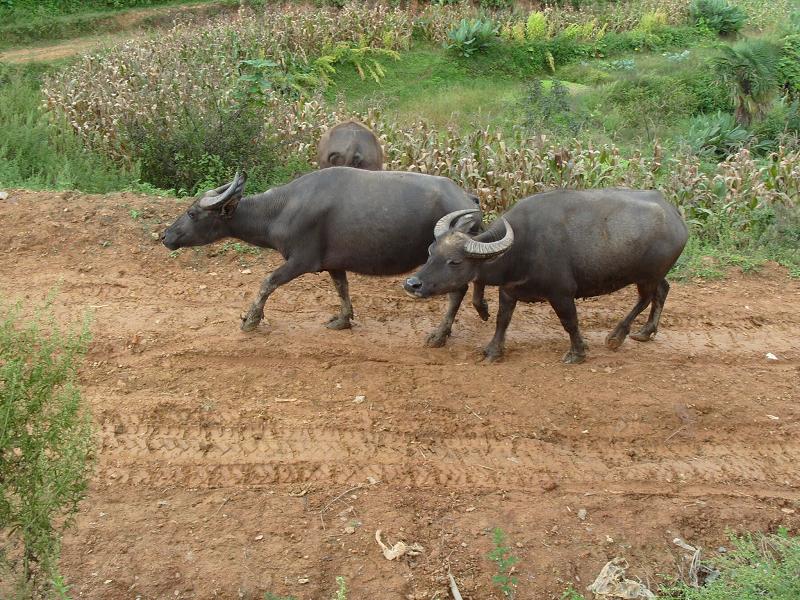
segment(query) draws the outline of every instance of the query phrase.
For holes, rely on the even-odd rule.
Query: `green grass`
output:
[[[503,113],[521,97],[523,89],[522,80],[492,70],[476,68],[466,60],[461,60],[441,48],[425,44],[416,46],[402,54],[399,61],[383,61],[386,75],[380,84],[368,79],[362,80],[353,69],[340,69],[326,93],[329,100],[341,98],[350,109],[363,110],[378,105],[387,113],[404,122],[422,118],[441,126],[453,125],[464,126],[474,122],[485,123],[503,118]]]
[[[791,537],[785,530],[773,535],[751,534],[732,538],[733,550],[716,561],[721,573],[720,577],[705,587],[695,589],[681,584],[664,589],[659,597],[664,600],[793,600],[800,598],[800,537]]]
[[[0,164],[0,187],[22,187],[30,189],[72,189],[93,193],[103,193],[130,188],[138,183],[137,171],[121,169],[106,158],[85,149],[65,123],[53,120],[41,107],[42,100],[39,90],[39,77],[44,69],[40,67],[21,69],[4,68],[0,65]]]

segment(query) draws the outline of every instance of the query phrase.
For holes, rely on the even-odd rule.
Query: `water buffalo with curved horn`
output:
[[[687,228],[677,209],[666,201],[660,192],[618,189],[576,191],[561,190],[538,194],[522,200],[478,236],[469,235],[463,218],[469,209],[456,211],[442,218],[435,227],[436,241],[426,264],[404,283],[405,291],[422,298],[458,290],[471,281],[500,287],[496,332],[483,354],[490,361],[502,357],[506,332],[517,302],[549,302],[570,337],[571,347],[563,358],[564,363],[579,363],[585,360],[587,347],[578,328],[575,299],[608,294],[634,283],[640,295],[637,304],[606,338],[606,345],[615,351],[628,335],[633,321],[648,305],[652,306],[647,323],[632,338],[639,341],[649,341],[656,333],[669,286],[665,276],[681,254],[688,237]]]
[[[368,171],[346,167],[333,167],[304,175],[287,184],[256,195],[242,197],[245,177],[237,173],[233,182],[207,192],[190,206],[162,235],[163,244],[171,250],[183,247],[209,244],[227,237],[233,237],[257,246],[276,249],[286,260],[263,281],[256,299],[243,319],[242,330],[253,331],[262,320],[266,300],[275,289],[305,273],[328,271],[341,300],[341,311],[326,324],[331,329],[349,329],[353,315],[346,272],[383,276],[405,273],[426,262],[428,248],[433,241],[432,229],[441,217],[454,211],[469,209],[476,212],[477,198],[468,194],[447,178],[408,172]],[[467,283],[451,290],[448,309],[440,325],[426,340],[429,346],[442,346],[449,335],[453,321],[467,290]],[[489,319],[482,287],[475,288],[472,302],[482,319]],[[479,220],[472,219],[469,229],[477,233]]]
[[[384,157],[381,145],[377,137],[367,126],[353,120],[338,124],[324,133],[318,145],[318,161],[320,169],[336,166],[346,166],[368,170],[382,170]]]

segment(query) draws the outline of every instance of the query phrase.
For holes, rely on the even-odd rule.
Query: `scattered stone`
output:
[[[769,352],[765,354],[767,360],[768,360],[776,361],[780,359],[774,354],[770,352]]]
[[[356,530],[355,527],[351,526],[348,526],[344,528],[344,533],[349,534],[354,534]]]
[[[258,534],[254,539],[255,541],[259,541],[263,540],[264,537],[263,534]]]
[[[8,199],[9,195],[8,192],[2,191],[0,191],[0,201],[4,201],[4,200]]]
[[[245,274],[245,275],[253,273],[251,269],[244,269],[240,271],[241,274]]]
[[[786,514],[788,514],[790,515],[795,513],[796,512],[794,509],[788,508],[782,508],[781,511]]]
[[[544,491],[550,491],[554,490],[558,487],[558,483],[554,481],[550,480],[542,483],[541,486]]]
[[[587,517],[587,510],[582,508],[578,511],[577,515],[580,521],[585,521]]]
[[[364,395],[358,395],[354,398],[353,402],[357,404],[363,403],[365,400],[366,399]]]
[[[305,584],[309,583],[310,579],[307,577],[299,577],[298,579],[298,583],[301,584]]]

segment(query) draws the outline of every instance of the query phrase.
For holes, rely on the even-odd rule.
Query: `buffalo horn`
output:
[[[209,210],[213,210],[221,207],[239,190],[244,186],[246,175],[237,171],[233,181],[229,184],[216,189],[217,190],[210,190],[199,200],[199,207]]]
[[[506,251],[514,243],[514,234],[512,228],[504,217],[502,220],[505,227],[505,234],[502,239],[492,242],[480,242],[473,239],[467,240],[464,247],[465,252],[469,257],[478,258],[492,258]]]
[[[439,219],[434,228],[434,237],[438,238],[449,230],[454,222],[461,216],[474,213],[480,213],[480,209],[465,209],[452,212]]]

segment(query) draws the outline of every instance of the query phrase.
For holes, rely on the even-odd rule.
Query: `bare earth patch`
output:
[[[647,345],[628,340],[616,353],[604,348],[603,337],[634,303],[634,290],[579,303],[579,316],[590,347],[587,363],[573,367],[558,363],[569,342],[549,306],[519,306],[509,333],[507,359],[491,366],[476,363],[494,328],[464,306],[446,349],[425,349],[421,343],[443,313],[444,299],[420,304],[404,296],[399,279],[350,278],[357,325],[352,331],[332,332],[321,325],[339,306],[327,274],[308,275],[278,290],[267,304],[266,321],[254,334],[242,334],[237,327],[264,274],[281,262],[274,252],[255,256],[217,246],[185,251],[175,258],[152,236],[182,210],[186,203],[137,195],[89,196],[14,191],[0,206],[4,261],[0,261],[0,288],[7,299],[36,303],[57,286],[57,310],[66,318],[92,310],[94,339],[81,379],[97,425],[97,469],[74,530],[65,540],[62,565],[75,598],[262,598],[265,591],[307,600],[331,597],[337,574],[346,577],[351,600],[447,598],[447,571],[451,569],[465,598],[499,598],[491,585],[491,528],[501,526],[518,558],[519,599],[558,598],[569,582],[583,590],[609,558],[625,556],[632,566],[628,574],[655,583],[660,574],[677,574],[681,556],[673,537],[712,549],[725,543],[725,531],[800,527],[800,310],[800,283],[777,267],[712,283],[672,285],[657,339]],[[385,541],[422,544],[422,554],[387,562],[374,538],[379,528]],[[496,313],[496,292],[489,290],[491,312]]]

